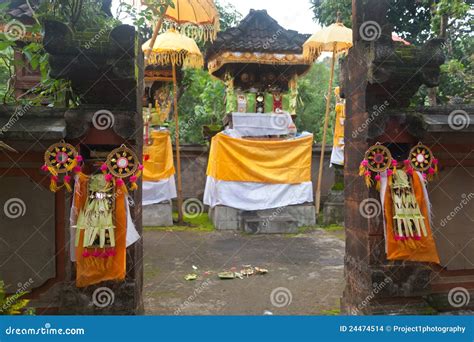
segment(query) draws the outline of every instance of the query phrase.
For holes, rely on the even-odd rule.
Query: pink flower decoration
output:
[[[113,179],[113,175],[111,174],[107,174],[105,177],[106,182],[110,183]]]
[[[100,171],[106,171],[108,168],[106,164],[104,164],[106,163],[102,164],[100,169],[102,170]]]
[[[90,253],[86,250],[84,250],[82,254],[83,257],[85,258],[90,257]]]
[[[408,160],[404,160],[404,163],[406,166],[410,164],[410,161]]]
[[[370,177],[371,176],[371,172],[370,171],[366,171],[365,174],[365,176]]]
[[[56,182],[58,181],[58,176],[51,176],[51,180],[52,180]]]
[[[98,251],[94,251],[92,254],[93,257],[98,257],[102,254]]]
[[[48,166],[46,165],[42,165],[41,168],[42,171],[47,172],[49,171]]]
[[[81,155],[77,155],[75,158],[77,162],[82,162],[83,161],[83,157]]]
[[[406,171],[407,174],[409,175],[413,175],[413,169],[412,168],[408,168]]]
[[[392,176],[393,174],[393,170],[389,169],[388,171],[387,169],[387,174],[388,176]]]
[[[124,181],[123,180],[119,178],[118,180],[117,178],[116,185],[120,187],[124,185]]]
[[[134,175],[135,176],[131,176],[130,178],[130,182],[135,183],[137,181],[138,177]]]
[[[397,160],[393,159],[392,162],[392,166],[396,167],[398,164]]]
[[[439,163],[439,160],[435,158],[433,158],[432,162],[435,166],[436,165]]]
[[[141,172],[144,168],[144,167],[141,163],[138,167],[138,168]]]
[[[73,168],[73,172],[78,173],[82,172],[81,171],[81,167],[79,166],[77,166]]]
[[[377,181],[380,181],[381,179],[381,177],[378,173],[375,177],[376,182]]]
[[[64,182],[69,183],[70,183],[71,179],[71,176],[67,175],[64,177]]]
[[[362,166],[368,166],[368,161],[364,159],[361,163]]]
[[[427,179],[427,175],[424,173],[422,173],[423,179],[427,180],[425,179]]]
[[[429,174],[431,175],[435,174],[435,169],[433,168],[429,168],[428,171]]]

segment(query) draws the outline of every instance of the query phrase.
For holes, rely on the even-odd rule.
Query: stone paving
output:
[[[144,232],[145,253],[144,257],[145,267],[144,291],[145,311],[147,315],[261,315],[265,314],[284,315],[297,315],[338,314],[340,300],[344,286],[343,274],[344,243],[340,231],[337,235],[317,228],[298,235],[248,235],[227,231],[219,231],[205,232],[189,229],[184,231],[162,230],[148,230]],[[268,269],[269,273],[265,275],[257,275],[242,279],[220,280],[216,273],[234,268],[240,270],[244,264]],[[193,271],[200,276],[194,281],[187,281],[183,278]],[[199,269],[194,271],[193,265]]]

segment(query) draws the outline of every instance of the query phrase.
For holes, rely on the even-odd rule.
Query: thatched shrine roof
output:
[[[242,20],[238,26],[219,33],[213,44],[208,48],[206,58],[210,73],[217,77],[222,78],[225,73],[229,72],[235,76],[242,67],[242,64],[267,65],[272,66],[275,72],[286,70],[290,65],[291,69],[285,73],[302,74],[309,69],[311,62],[305,61],[302,55],[302,45],[310,35],[301,34],[296,31],[285,29],[264,10],[251,10],[249,14]]]

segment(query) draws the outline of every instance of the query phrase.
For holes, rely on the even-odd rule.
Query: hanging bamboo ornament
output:
[[[53,192],[57,192],[64,186],[68,192],[72,191],[71,183],[72,177],[70,176],[70,172],[77,173],[81,172],[81,165],[84,159],[78,153],[74,146],[65,142],[63,139],[58,143],[53,144],[46,149],[44,156],[44,164],[41,168],[41,170],[50,174],[50,190]],[[57,184],[62,183],[62,186]]]

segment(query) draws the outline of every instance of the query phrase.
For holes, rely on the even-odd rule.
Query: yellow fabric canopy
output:
[[[335,23],[322,29],[311,36],[303,45],[303,54],[306,59],[314,60],[324,51],[329,52],[333,52],[334,48],[336,53],[348,50],[352,45],[352,30],[346,27],[341,23]]]
[[[167,7],[164,17],[163,27],[165,28],[176,27],[183,34],[199,41],[211,41],[215,39],[220,26],[219,13],[213,0],[173,0],[173,5]],[[142,4],[149,7],[157,13],[157,10],[151,6],[149,1],[142,0]]]
[[[146,65],[181,65],[185,67],[201,68],[204,64],[203,57],[195,41],[173,30],[168,31],[157,36],[157,37],[150,54],[146,61]],[[142,49],[145,53],[150,50],[151,39],[142,45]]]
[[[175,170],[173,160],[173,153],[170,135],[168,132],[158,132],[156,131],[151,133],[151,137],[153,141],[152,146],[144,146],[144,155],[147,160],[144,161],[143,180],[155,182],[169,178],[175,174]]]
[[[280,141],[258,140],[252,140],[233,138],[219,132],[212,140],[208,166],[207,175],[219,180],[228,181],[269,183],[278,184],[296,184],[311,181],[311,170],[313,135],[297,139]]]

